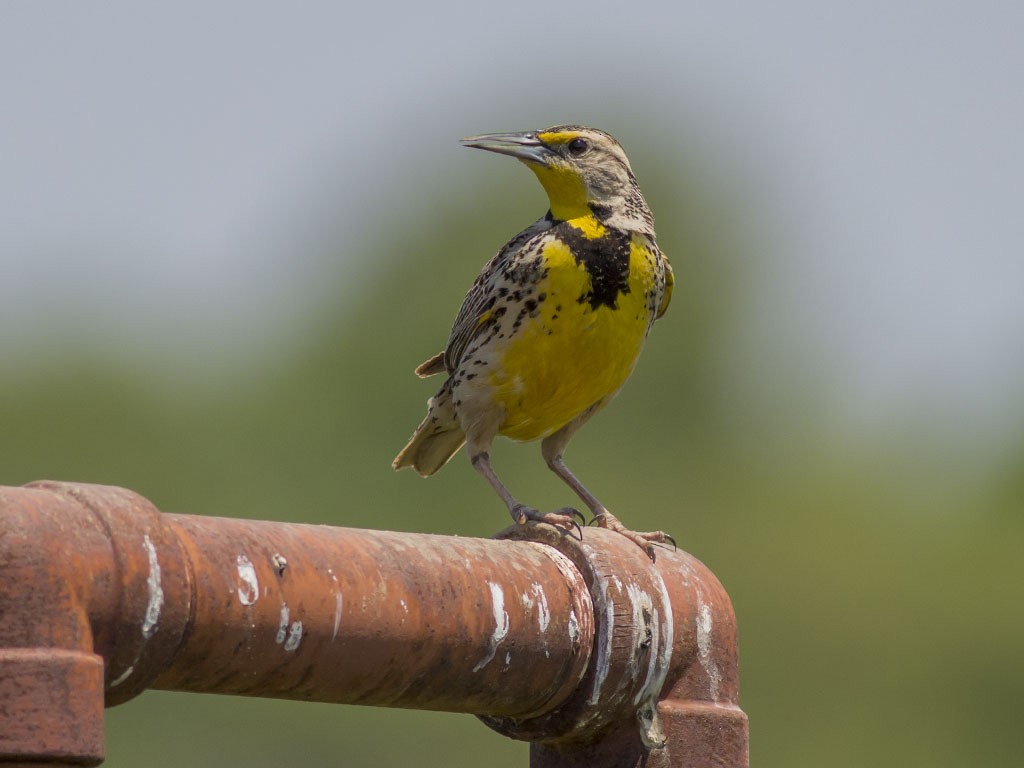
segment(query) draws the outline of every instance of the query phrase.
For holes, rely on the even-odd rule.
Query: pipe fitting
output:
[[[102,707],[122,703],[149,688],[475,713],[501,734],[530,741],[533,768],[580,766],[747,766],[747,721],[739,707],[735,621],[727,594],[709,570],[685,552],[661,551],[656,564],[626,538],[602,529],[586,529],[581,540],[544,525],[513,526],[490,540],[160,513],[144,498],[122,488],[42,481],[22,488],[0,487],[0,764],[95,765],[103,760]]]

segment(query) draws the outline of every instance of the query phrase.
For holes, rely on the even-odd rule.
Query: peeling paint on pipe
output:
[[[530,740],[532,768],[587,766],[746,766],[747,718],[739,708],[735,622],[728,596],[708,569],[684,552],[660,552],[656,566],[625,538],[601,529],[586,529],[582,541],[542,525],[513,526],[494,540],[165,514],[131,491],[105,486],[43,482],[20,488],[0,487],[0,571],[5,589],[0,590],[0,764],[96,765],[103,760],[102,707],[122,703],[149,688],[467,712],[508,736]]]

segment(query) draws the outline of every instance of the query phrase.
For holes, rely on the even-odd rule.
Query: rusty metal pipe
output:
[[[523,716],[545,712],[575,688],[588,663],[594,616],[580,575],[555,551],[525,544],[513,547],[489,540],[224,519],[166,515],[166,523],[182,543],[191,564],[194,620],[186,643],[152,685],[156,688],[448,711]]]
[[[650,765],[746,765],[746,719],[736,705],[735,628],[727,596],[707,569],[685,553],[665,553],[655,570],[636,547],[623,547],[623,537],[588,529],[582,543],[542,526],[514,527],[499,541],[162,514],[139,495],[114,487],[37,482],[24,488],[0,488],[0,764],[94,765],[103,759],[102,706],[122,703],[148,688],[473,712],[502,733],[534,742],[531,766],[630,765],[651,757]],[[684,763],[671,756],[685,748],[708,759]],[[729,754],[713,747],[719,733],[732,734]]]

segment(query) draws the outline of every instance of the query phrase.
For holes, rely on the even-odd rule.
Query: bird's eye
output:
[[[589,144],[584,138],[574,138],[567,144],[570,154],[577,157],[583,155],[589,148]]]

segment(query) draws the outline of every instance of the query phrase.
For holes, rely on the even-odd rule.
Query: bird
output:
[[[502,499],[516,524],[545,523],[581,534],[585,517],[573,506],[546,513],[520,502],[499,478],[491,464],[489,449],[498,435],[522,442],[541,440],[541,453],[549,468],[572,489],[593,515],[592,523],[624,535],[655,560],[655,546],[676,542],[663,531],[640,532],[627,528],[584,485],[567,466],[562,455],[574,433],[610,402],[631,374],[653,323],[667,310],[674,286],[673,268],[656,243],[654,220],[622,147],[610,134],[586,126],[565,124],[534,131],[483,134],[462,139],[462,145],[517,158],[535,174],[548,196],[549,208],[545,215],[507,242],[485,265],[468,291],[443,350],[415,368],[420,378],[443,374],[448,377],[428,403],[427,415],[391,465],[395,470],[410,466],[423,477],[436,473],[465,444],[472,464]]]

